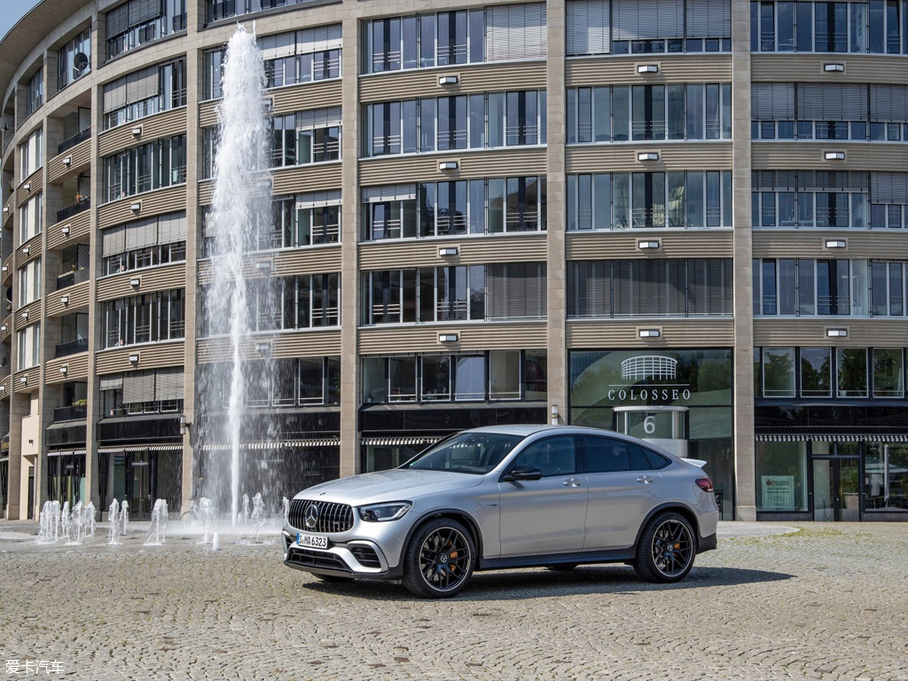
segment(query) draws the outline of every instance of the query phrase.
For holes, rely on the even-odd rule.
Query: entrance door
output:
[[[813,463],[813,516],[815,521],[860,521],[860,487],[859,458],[814,458]]]
[[[127,496],[129,500],[130,516],[137,519],[145,519],[149,516],[153,500],[151,455],[147,451],[137,452],[127,455]]]
[[[686,457],[688,448],[687,431],[687,407],[618,407],[614,409],[616,423],[614,428],[617,432],[642,439],[666,450],[680,457]]]

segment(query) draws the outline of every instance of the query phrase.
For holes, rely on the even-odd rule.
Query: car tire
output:
[[[446,598],[454,596],[464,589],[471,578],[475,564],[475,543],[469,531],[458,521],[447,518],[438,518],[422,524],[412,537],[405,551],[403,584],[413,595],[423,598]]]
[[[696,548],[693,529],[687,519],[676,513],[668,512],[658,515],[649,522],[641,536],[636,552],[636,559],[633,565],[637,574],[646,581],[657,583],[674,583],[683,579],[690,571],[693,565]]]

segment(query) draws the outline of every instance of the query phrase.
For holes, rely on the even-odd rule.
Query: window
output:
[[[25,114],[26,118],[39,108],[43,104],[44,98],[44,71],[42,67],[30,78],[26,86],[26,99]]]
[[[483,234],[522,231],[540,231],[546,229],[546,177],[531,176],[373,187],[363,188],[363,240],[370,240],[446,236],[458,234]]]
[[[43,194],[39,193],[31,198],[19,208],[20,244],[24,243],[38,234],[42,232],[43,216]]]
[[[364,154],[368,156],[439,151],[472,148],[494,148],[508,146],[546,144],[546,95],[544,90],[465,95],[369,104],[364,106]]]
[[[837,385],[836,396],[840,398],[868,398],[867,350],[862,348],[837,348],[836,353]]]
[[[38,365],[40,361],[40,324],[33,324],[17,332],[18,362],[18,370],[24,370]]]
[[[800,392],[802,397],[831,397],[831,379],[832,375],[831,368],[831,353],[829,348],[800,348]]]
[[[44,141],[43,128],[39,128],[28,136],[25,142],[19,147],[20,167],[20,178],[23,180],[28,177],[42,166],[44,162]]]
[[[341,24],[261,37],[257,42],[261,50],[265,68],[266,87],[271,88],[341,77]]]
[[[566,8],[566,47],[568,56],[696,52],[731,52],[731,3],[727,0],[676,0],[652,4],[629,0],[568,0]]]
[[[184,261],[186,257],[186,212],[178,212],[130,222],[120,226],[103,230],[101,234],[102,246],[103,272],[106,276],[145,267]]]
[[[105,179],[105,194],[107,202],[160,188],[186,183],[186,167],[185,134],[159,140],[123,151],[103,159]]]
[[[206,22],[211,22],[235,16],[262,11],[279,7],[287,7],[312,0],[206,0]]]
[[[175,61],[149,67],[120,78],[103,86],[104,130],[161,112],[186,105],[185,59],[180,59]]]
[[[762,348],[762,374],[763,378],[762,389],[763,396],[768,398],[779,397],[795,397],[795,348]]]
[[[731,227],[733,214],[731,202],[732,182],[730,171],[678,171],[666,173],[619,173],[567,176],[567,222],[569,231],[602,230],[614,230],[632,228],[704,228]]]
[[[100,386],[103,415],[107,417],[163,413],[177,413],[183,411],[184,381],[184,371],[182,367],[130,372],[123,374],[101,376]]]
[[[574,474],[577,470],[575,450],[575,438],[567,436],[547,438],[528,445],[515,461],[513,465],[514,468],[534,468],[540,470],[543,477]]]
[[[19,291],[18,306],[21,307],[37,300],[41,297],[42,290],[41,267],[41,259],[39,258],[28,263],[25,267],[19,268],[18,273]]]
[[[546,9],[543,3],[489,7],[484,9],[464,10],[372,20],[366,24],[363,72],[375,73],[418,68],[522,59],[540,59],[546,57]]]
[[[111,58],[173,33],[186,29],[186,0],[129,0],[106,13],[107,59]]]
[[[631,470],[630,461],[627,447],[623,441],[597,437],[584,437],[586,453],[586,472],[591,473],[614,472]]]
[[[91,71],[91,27],[83,31],[57,52],[58,68],[58,90],[61,90]]]
[[[868,2],[793,2],[787,0],[751,2],[751,49],[755,52],[793,52],[896,54],[905,54],[908,50],[905,38],[904,5],[897,0],[874,0]]]
[[[568,318],[641,316],[677,316],[730,315],[732,298],[732,261],[728,259],[660,259],[650,260],[617,260],[569,261],[567,270],[568,292]]]
[[[808,510],[808,495],[807,442],[756,442],[755,449],[756,504],[758,511],[771,512],[792,512]],[[772,493],[777,484],[790,491],[786,494]]]
[[[865,447],[864,474],[864,509],[871,513],[875,511],[903,513],[908,509],[908,448],[903,444],[866,443]]]
[[[102,303],[101,310],[102,322],[102,349],[183,338],[185,334],[185,297],[183,289],[172,290],[135,296]]]
[[[329,161],[340,160],[341,107],[332,107],[273,117],[272,125],[271,167],[279,167],[292,166]]]
[[[891,349],[873,348],[872,353],[872,364],[873,398],[904,398],[904,375],[905,371],[903,349]]]

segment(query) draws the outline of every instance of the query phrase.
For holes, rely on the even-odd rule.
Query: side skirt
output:
[[[533,555],[490,559],[480,559],[476,567],[476,571],[509,568],[536,567],[563,564],[587,564],[621,562],[635,560],[635,550],[631,547],[626,549],[591,552],[582,552],[567,554]]]

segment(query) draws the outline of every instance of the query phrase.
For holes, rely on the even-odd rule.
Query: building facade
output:
[[[908,397],[905,392],[908,315],[908,1],[847,2],[708,0],[554,0],[520,3],[451,0],[384,3],[320,0],[43,0],[0,43],[3,321],[0,325],[0,496],[6,518],[35,518],[44,500],[93,502],[98,509],[125,498],[140,518],[158,497],[183,512],[224,461],[227,446],[203,437],[205,421],[224,418],[218,391],[198,391],[212,365],[231,359],[222,327],[200,321],[214,266],[207,210],[212,201],[217,112],[226,42],[239,21],[255,26],[266,69],[265,115],[271,117],[273,225],[248,256],[252,295],[264,295],[246,351],[252,368],[265,347],[275,375],[267,389],[248,387],[246,409],[276,425],[273,439],[243,442],[243,491],[252,495],[268,481],[280,496],[335,476],[389,468],[455,430],[479,425],[554,422],[618,429],[707,462],[726,519],[908,519]]]

